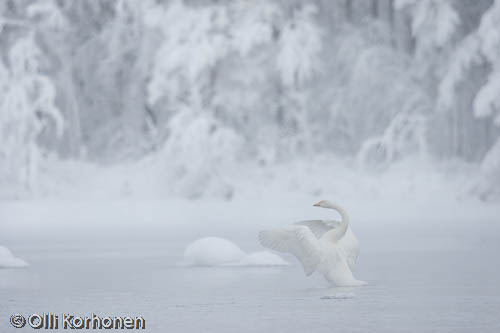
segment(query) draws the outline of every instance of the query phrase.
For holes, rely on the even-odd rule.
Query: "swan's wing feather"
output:
[[[310,229],[304,226],[294,226],[289,228],[277,229],[261,231],[259,234],[259,240],[262,246],[281,252],[292,253],[301,263],[307,277],[315,271],[320,259],[320,253],[319,242]]]
[[[353,270],[358,257],[360,251],[359,242],[357,238],[354,234],[350,228],[349,228],[343,238],[339,240],[338,245],[340,251],[346,256],[347,262],[351,270]]]
[[[315,235],[317,239],[319,239],[327,232],[337,227],[340,223],[339,221],[333,220],[304,220],[306,221],[302,221],[294,223],[294,225],[300,225],[307,226],[313,233]]]

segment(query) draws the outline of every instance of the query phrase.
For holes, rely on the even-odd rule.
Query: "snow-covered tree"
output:
[[[396,0],[395,5],[396,9],[406,9],[410,11],[411,28],[411,32],[417,43],[416,50],[417,57],[428,57],[429,55],[436,56],[435,52],[445,46],[451,39],[456,32],[459,22],[459,17],[450,0]]]
[[[497,0],[487,12],[483,16],[479,27],[477,31],[477,37],[480,41],[478,50],[485,60],[492,67],[486,83],[479,90],[474,100],[474,112],[477,117],[484,117],[491,116],[496,125],[500,126],[500,30],[498,24],[500,21],[500,1]]]
[[[315,159],[319,154],[357,160],[363,168],[385,170],[397,161],[413,154],[444,160],[455,157],[491,166],[496,159],[495,146],[499,136],[500,102],[499,34],[495,23],[499,20],[499,1],[485,0],[474,2],[443,0],[298,1],[266,0],[207,1],[195,0],[97,0],[93,1],[21,0],[0,3],[0,77],[2,178],[35,188],[37,157],[45,151],[57,151],[61,157],[100,163],[118,163],[154,159],[161,165],[169,192],[195,197],[212,192],[227,198],[232,191],[226,176],[239,165],[258,165],[259,172],[280,163]],[[11,103],[23,105],[22,113],[11,111]],[[11,55],[17,48],[29,50],[14,59]],[[17,64],[23,61],[32,64],[22,72]],[[62,138],[57,140],[56,129],[62,129]]]
[[[322,40],[321,31],[315,22],[315,16],[317,12],[317,8],[311,4],[293,7],[292,15],[284,24],[280,34],[278,54],[275,58],[283,87],[283,93],[277,98],[281,98],[285,124],[291,130],[292,138],[288,144],[292,146],[288,148],[292,153],[300,150],[310,153],[311,135],[308,113],[307,98],[305,87],[306,83],[320,67],[320,59],[319,55],[322,47]]]
[[[149,103],[154,104],[162,99],[171,107],[179,104],[187,104],[195,111],[200,112],[203,108],[210,107],[210,97],[211,74],[219,60],[225,56],[229,49],[229,40],[226,32],[229,24],[227,9],[221,6],[215,5],[202,6],[201,8],[193,8],[180,1],[175,1],[165,8],[157,7],[150,14],[147,22],[151,26],[159,28],[163,35],[163,41],[155,56],[152,78],[148,86]]]
[[[9,50],[8,57],[9,68],[0,67],[0,72],[3,77],[0,95],[0,126],[2,169],[2,173],[12,185],[20,184],[30,191],[35,191],[38,179],[39,163],[43,150],[40,143],[41,135],[48,131],[59,137],[62,133],[64,122],[60,112],[55,103],[56,92],[50,78],[43,74],[40,69],[40,50],[35,41],[33,32],[29,32],[26,36],[18,39]]]
[[[454,52],[454,56],[442,81],[440,87],[441,104],[445,107],[454,107],[453,102],[457,96],[455,93],[456,87],[461,81],[466,80],[474,65],[486,64],[491,67],[488,77],[487,82],[481,86],[474,99],[473,110],[474,114],[478,117],[482,117],[491,116],[497,124],[500,124],[500,36],[497,23],[500,18],[500,1],[495,1],[485,14],[482,17],[479,27],[474,31],[463,39]]]
[[[62,156],[67,156],[78,157],[83,150],[83,146],[78,102],[75,81],[72,73],[74,62],[72,54],[74,47],[71,35],[70,23],[67,15],[60,4],[54,0],[42,0],[28,4],[26,11],[26,21],[31,25],[41,52],[44,53],[44,59],[47,68],[46,75],[50,76],[56,90],[56,103],[64,117],[65,121],[62,144],[56,147]]]

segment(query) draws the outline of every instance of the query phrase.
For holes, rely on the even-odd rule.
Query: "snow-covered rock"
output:
[[[215,237],[206,237],[197,240],[187,246],[184,253],[184,263],[188,265],[205,266],[209,266],[220,265],[240,261],[246,254],[236,245],[230,241],[223,238]]]
[[[289,264],[277,255],[266,251],[256,252],[247,254],[235,244],[227,239],[216,237],[206,237],[197,240],[188,245],[184,252],[184,260],[182,264],[196,266],[282,266]]]
[[[0,247],[0,268],[8,268],[21,267],[25,267],[29,265],[23,260],[19,258],[14,257],[14,256],[8,248],[1,246]]]

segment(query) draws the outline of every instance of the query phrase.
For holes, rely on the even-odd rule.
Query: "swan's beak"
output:
[[[320,207],[320,202],[317,203],[312,206]]]

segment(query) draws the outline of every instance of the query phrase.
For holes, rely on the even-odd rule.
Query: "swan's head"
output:
[[[313,206],[325,208],[329,208],[331,205],[332,204],[328,201],[326,200],[322,200],[320,201],[313,205]]]

